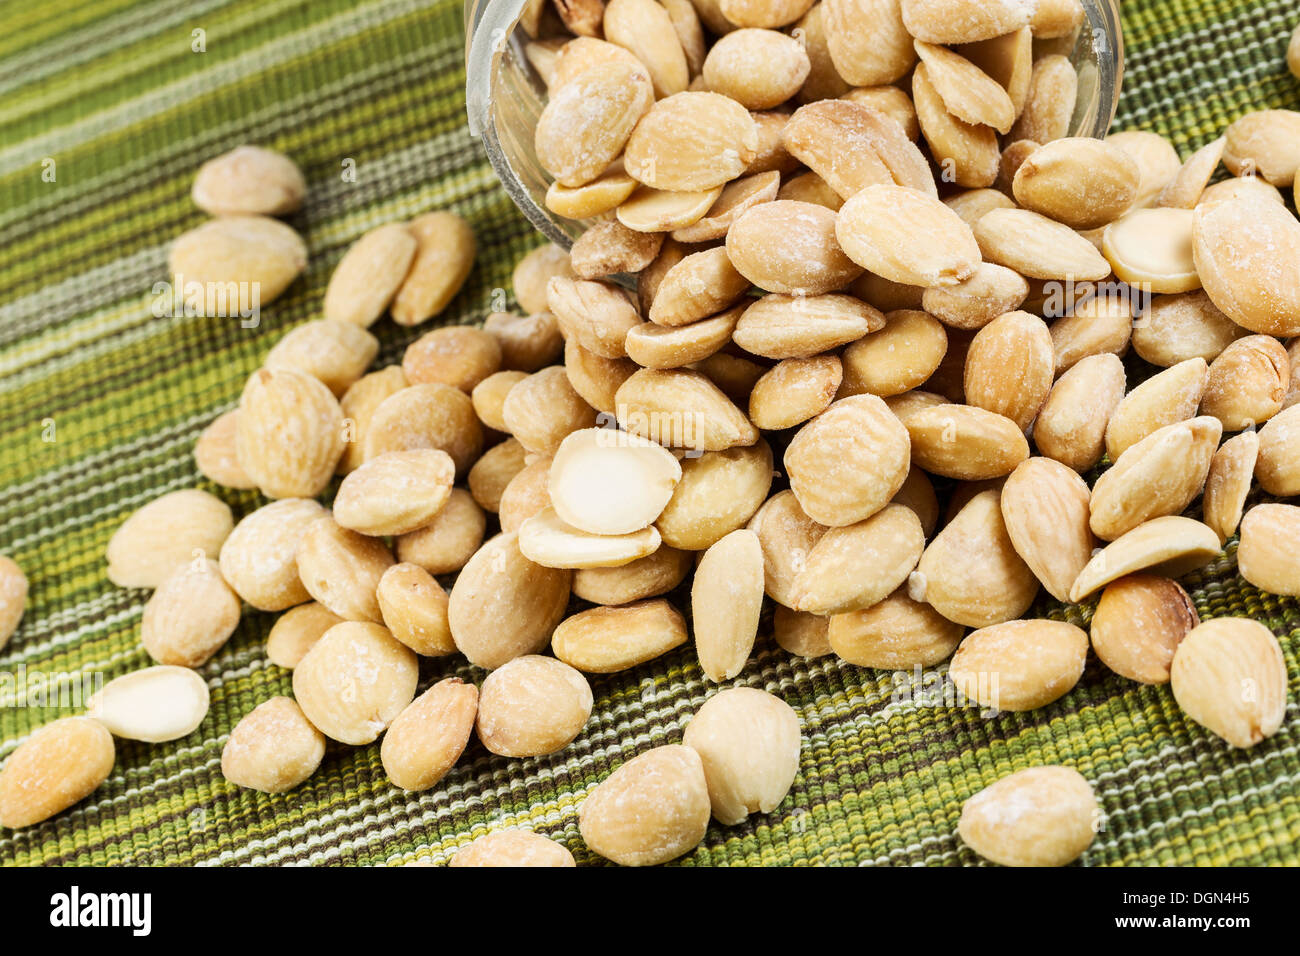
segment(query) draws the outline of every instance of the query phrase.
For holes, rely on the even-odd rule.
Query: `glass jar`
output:
[[[554,215],[545,207],[544,197],[551,178],[538,164],[533,147],[535,125],[546,103],[545,86],[523,54],[527,36],[515,28],[528,0],[466,0],[466,99],[470,131],[480,138],[490,161],[510,197],[533,224],[551,240],[567,249],[584,230],[583,224]],[[1114,117],[1119,98],[1123,68],[1123,44],[1117,0],[1081,0],[1088,17],[1070,55],[1079,75],[1079,93],[1069,135],[1104,138]]]

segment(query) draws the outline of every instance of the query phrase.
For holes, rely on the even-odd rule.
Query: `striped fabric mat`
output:
[[[6,0],[0,4],[0,546],[31,578],[30,606],[20,631],[0,655],[0,674],[112,678],[150,663],[137,638],[145,592],[116,589],[106,579],[103,552],[109,536],[131,511],[166,491],[197,486],[216,491],[242,515],[258,505],[255,494],[218,491],[198,476],[190,452],[201,427],[234,404],[246,377],[285,330],[317,316],[328,275],[350,242],[374,225],[445,207],[471,220],[482,250],[475,274],[450,311],[453,321],[479,321],[535,237],[499,187],[464,123],[463,8],[450,0],[51,0],[38,4]],[[1235,573],[1234,542],[1219,561],[1186,581],[1203,616],[1250,615],[1280,635],[1292,680],[1289,719],[1279,734],[1248,752],[1235,751],[1183,718],[1169,691],[1117,679],[1094,662],[1072,694],[1041,711],[992,719],[896,694],[893,676],[825,660],[795,661],[764,637],[739,682],[776,692],[795,706],[806,730],[800,777],[779,811],[734,828],[714,827],[687,864],[970,864],[977,860],[953,832],[962,800],[1010,770],[1047,762],[1075,765],[1094,785],[1105,812],[1104,830],[1082,860],[1088,865],[1300,863],[1300,607],[1249,588]],[[263,649],[272,616],[248,612],[229,645],[203,669],[213,708],[198,732],[172,745],[121,743],[111,779],[86,802],[42,825],[0,833],[0,862],[12,864],[397,864],[420,858],[439,863],[474,838],[499,827],[529,827],[562,841],[588,863],[575,821],[584,793],[635,752],[680,738],[682,724],[711,692],[687,649],[625,675],[593,680],[598,704],[583,735],[558,756],[506,761],[473,744],[442,786],[409,796],[387,784],[376,746],[330,749],[319,773],[297,791],[276,797],[235,789],[220,776],[220,751],[235,721],[265,698],[290,692],[290,673],[267,663]],[[1124,4],[1129,64],[1118,126],[1163,132],[1186,154],[1250,108],[1300,106],[1300,86],[1284,71],[1284,48],[1300,12],[1294,0],[1133,0]],[[203,219],[187,196],[198,163],[243,141],[270,145],[297,159],[311,183],[307,205],[293,221],[310,246],[310,269],[251,331],[224,319],[154,319],[148,305],[171,239]],[[61,710],[18,700],[0,682],[0,758]],[[388,363],[420,332],[377,324]],[[423,678],[483,676],[462,663],[425,662]]]

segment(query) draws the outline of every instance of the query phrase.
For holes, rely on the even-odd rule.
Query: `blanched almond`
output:
[[[558,275],[574,278],[567,251],[553,244],[545,244],[532,249],[517,264],[512,274],[512,288],[521,309],[528,314],[542,313],[547,309],[547,287],[551,277]]]
[[[834,652],[828,640],[828,618],[806,613],[793,611],[779,604],[774,607],[773,620],[773,635],[778,645],[787,652],[798,657],[813,658],[826,656]]]
[[[353,745],[362,745],[375,740],[414,698],[418,676],[418,666],[414,653],[393,638],[385,628],[377,624],[346,621],[330,629],[305,655],[294,670],[293,683],[294,696],[310,723],[331,739]]]
[[[496,338],[482,329],[464,326],[451,326],[433,330],[409,345],[403,355],[402,368],[409,385],[440,383],[453,386],[467,393],[482,381],[501,367],[502,355],[501,348]]]
[[[1264,490],[1270,494],[1282,496],[1294,496],[1300,493],[1300,410],[1300,406],[1292,406],[1270,420],[1259,432],[1259,453],[1254,475]]]
[[[567,435],[575,431],[592,426],[596,420],[596,412],[574,390],[563,367],[553,366],[541,370],[512,388],[503,406],[503,416],[510,433],[530,453],[552,455]]]
[[[830,57],[836,71],[852,86],[869,86],[891,83],[903,77],[917,58],[905,23],[900,0],[825,0],[825,30]]]
[[[202,666],[223,646],[233,633],[240,620],[240,603],[235,593],[223,579],[217,562],[209,559],[197,559],[180,566],[162,581],[145,606],[141,622],[141,642],[151,657],[160,664],[194,667]]]
[[[680,613],[666,599],[641,601],[618,607],[597,607],[571,616],[555,628],[552,649],[558,659],[586,673],[612,673],[625,670],[654,659],[687,642],[686,624]]]
[[[407,228],[417,241],[417,250],[410,267],[391,304],[391,314],[398,325],[409,326],[419,324],[443,312],[464,284],[473,267],[477,251],[474,233],[466,221],[454,213],[443,211],[434,211],[416,217],[407,224]]]
[[[1170,579],[1148,574],[1132,574],[1106,585],[1090,624],[1091,641],[1096,654],[1109,668],[1122,676],[1147,684],[1163,684],[1169,681],[1171,663],[1179,644],[1188,633],[1200,623],[1195,606],[1183,587]]]
[[[728,534],[744,526],[762,504],[772,483],[772,452],[767,443],[761,440],[752,446],[703,453],[699,457],[682,459],[681,476],[656,524],[666,545],[687,550],[703,551]]]
[[[40,823],[79,802],[99,787],[111,774],[115,760],[115,749],[110,732],[98,721],[83,717],[71,717],[56,720],[40,728],[17,747],[0,770],[0,826],[17,829]]]
[[[709,547],[697,565],[691,590],[692,624],[700,665],[706,677],[716,682],[728,680],[740,673],[749,659],[757,633],[764,590],[764,570],[763,551],[758,536],[750,529],[738,529]]]
[[[964,371],[964,392],[967,403],[1010,418],[1023,430],[1028,429],[1046,400],[1053,384],[1055,363],[1051,334],[1043,320],[1027,313],[1018,311],[1003,315],[979,330],[970,344]]]
[[[1016,119],[1016,109],[1008,93],[1000,84],[972,62],[953,50],[918,39],[915,43],[917,53],[926,66],[928,78],[934,85],[950,114],[968,124],[990,126],[1002,133],[1007,133]]]
[[[560,445],[553,458],[549,480],[550,500],[560,518],[582,531],[603,535],[619,535],[639,531],[654,523],[672,496],[674,487],[682,475],[682,468],[672,454],[658,444],[613,429],[595,428],[571,433]]]
[[[1229,126],[1225,135],[1224,164],[1235,176],[1256,175],[1272,185],[1281,187],[1293,185],[1300,162],[1300,110],[1262,110],[1245,115]]]
[[[903,185],[936,196],[937,192],[932,171],[924,155],[892,117],[876,109],[848,99],[820,101],[803,106],[792,116],[782,132],[782,141],[790,154],[808,166],[845,200],[870,185]]]
[[[246,215],[282,216],[296,211],[301,205],[306,192],[306,183],[297,165],[282,153],[259,146],[243,145],[204,162],[198,169],[190,196],[199,208],[213,216]]]
[[[946,619],[928,604],[916,602],[908,596],[906,587],[901,587],[880,602],[868,608],[834,615],[829,619],[828,636],[831,648],[842,659],[854,665],[889,670],[904,670],[916,667],[931,667],[948,658],[957,647],[964,632],[963,626]]]
[[[718,39],[708,52],[703,64],[703,76],[709,90],[729,97],[751,110],[765,110],[780,105],[800,90],[810,70],[809,58],[798,40],[774,30],[746,28],[733,31]]]
[[[767,430],[780,430],[800,424],[825,410],[832,402],[843,378],[842,360],[832,354],[807,358],[784,360],[765,373],[755,384],[750,395],[748,410],[750,419],[757,427]]]
[[[625,340],[625,347],[630,358],[643,367],[652,368],[680,368],[703,360],[714,354],[729,343],[744,309],[744,305],[733,307],[712,317],[677,328],[659,326],[648,322],[629,330]]]
[[[1028,445],[1019,426],[1006,416],[972,406],[945,404],[921,410],[909,417],[906,429],[910,437],[912,455],[917,465],[932,474],[968,481],[995,478],[1007,474],[1028,457]]]
[[[310,648],[327,631],[343,619],[316,602],[312,601],[289,609],[277,619],[268,635],[266,648],[268,660],[285,669],[293,669]]]
[[[725,248],[717,247],[683,257],[669,267],[656,286],[647,318],[656,324],[673,327],[682,326],[721,312],[743,297],[750,284],[732,263]]]
[[[476,503],[486,511],[497,513],[505,490],[516,475],[525,467],[529,453],[517,439],[510,437],[489,449],[479,459],[471,469],[468,476],[469,490]]]
[[[395,541],[396,554],[399,561],[416,564],[432,574],[445,574],[460,570],[477,549],[483,538],[486,522],[485,514],[465,489],[453,489],[447,501],[428,524],[417,530],[400,536]]]
[[[350,386],[340,400],[340,409],[343,416],[346,443],[344,452],[336,468],[336,473],[347,474],[359,467],[365,461],[365,439],[368,426],[380,404],[389,397],[407,387],[408,383],[400,366],[394,365],[363,376]]]
[[[573,593],[581,599],[605,606],[618,606],[667,593],[678,586],[693,567],[693,557],[691,553],[664,544],[651,554],[618,568],[595,568],[576,571],[573,577]]]
[[[863,270],[846,255],[837,238],[837,214],[822,206],[785,199],[754,206],[737,219],[728,232],[725,248],[727,256],[738,273],[765,291],[807,296],[832,292],[844,287]]]
[[[721,196],[721,185],[704,189],[688,191],[673,191],[641,186],[616,210],[618,224],[635,234],[642,234],[643,246],[637,253],[642,260],[652,244],[663,242],[661,233],[690,227],[701,220]],[[575,262],[575,271],[580,267]]]
[[[312,376],[284,368],[273,370],[264,368],[252,373],[241,395],[236,438],[237,457],[240,466],[267,496],[275,498],[313,497],[321,492],[329,481],[344,450],[344,423],[339,404],[327,386]]]
[[[1284,596],[1300,596],[1300,575],[1295,558],[1300,542],[1300,507],[1284,504],[1260,504],[1250,509],[1241,522],[1241,535],[1237,555],[1239,573],[1250,583],[1264,591]]]
[[[1093,841],[1097,827],[1099,808],[1091,787],[1081,774],[1069,767],[1044,766],[1030,768],[1006,776],[975,794],[963,804],[957,830],[962,840],[980,855],[998,864],[1009,866],[1064,866],[1079,857]]]
[[[1057,139],[1033,151],[1014,175],[1014,196],[1023,207],[1047,216],[1074,229],[1085,230],[1094,229],[1115,221],[1132,207],[1137,197],[1141,174],[1138,165],[1119,147],[1086,137]]]
[[[89,700],[87,707],[88,714],[103,723],[115,737],[156,743],[180,739],[195,731],[208,713],[209,695],[207,684],[195,671],[187,667],[160,665],[128,673],[109,682]]]
[[[927,42],[941,44],[956,44],[974,42],[1009,33],[1029,25],[1032,10],[1028,5],[1012,0],[908,0],[902,0],[902,15],[907,28],[911,35]]]
[[[810,550],[802,568],[794,578],[790,596],[795,610],[831,615],[869,607],[880,602],[905,582],[919,560],[926,544],[920,520],[910,508],[890,503],[878,513],[854,525],[829,529]]]
[[[949,670],[949,676],[962,694],[986,708],[1001,711],[1026,711],[1045,706],[1071,690],[1082,675],[1089,645],[1088,636],[1078,627],[1064,622],[1045,620],[1015,620],[975,630],[964,639],[954,655]]]
[[[330,516],[322,516],[313,521],[303,533],[296,554],[297,567],[303,585],[311,597],[347,621],[379,622],[381,613],[375,595],[375,589],[384,572],[394,563],[391,553],[382,540],[366,536],[342,527]]]
[[[417,238],[402,223],[387,223],[367,231],[348,249],[335,268],[326,290],[322,308],[326,319],[352,323],[367,327],[373,324],[390,304],[407,275],[418,248]]]
[[[394,785],[408,791],[424,791],[435,785],[451,770],[466,746],[473,731],[479,695],[473,684],[466,684],[454,677],[437,682],[393,719],[381,745],[380,754],[385,771]]]
[[[277,299],[307,265],[307,248],[301,237],[288,225],[263,216],[237,215],[211,220],[179,236],[168,251],[168,268],[177,290],[184,290],[184,308],[192,314],[255,320],[259,309]]]
[[[1010,140],[1032,140],[1039,143],[1047,144],[1066,136],[1074,113],[1078,95],[1079,78],[1074,66],[1064,55],[1051,54],[1040,58],[1035,62],[1024,107],[1016,123],[1009,134]]]
[[[625,431],[670,447],[709,451],[751,445],[758,439],[758,432],[739,409],[701,373],[680,369],[643,369],[630,376],[617,391],[616,398],[618,422]]]
[[[922,301],[924,310],[950,326],[961,329],[981,329],[998,317],[1019,309],[1028,296],[1029,286],[1025,279],[1012,270],[993,263],[982,262],[968,279],[954,285],[926,289]]]
[[[487,676],[480,691],[476,726],[479,738],[490,752],[507,757],[539,756],[561,750],[578,736],[590,715],[593,702],[591,686],[579,671],[557,659],[528,654],[508,662]]]
[[[716,188],[741,175],[756,155],[758,143],[757,128],[750,114],[736,101],[714,92],[677,92],[654,104],[632,133],[624,154],[624,163],[628,173],[640,182],[657,189],[691,191]]]
[[[1179,172],[1161,191],[1152,204],[1158,207],[1166,206],[1175,208],[1192,209],[1199,203],[1212,176],[1217,169],[1223,154],[1226,140],[1220,137],[1195,152],[1183,165]]]
[[[1078,472],[1088,471],[1100,460],[1105,451],[1105,435],[1112,415],[1123,399],[1126,385],[1126,378],[1123,363],[1117,356],[1107,353],[1085,357],[1061,375],[1053,387],[1034,424],[1034,441],[1040,453]]]
[[[1157,366],[1168,368],[1190,359],[1199,358],[1211,363],[1229,344],[1248,333],[1224,315],[1213,303],[1203,290],[1183,294],[1155,296],[1139,320],[1134,323],[1132,341],[1134,351],[1145,360]]]
[[[1030,458],[1019,466],[1007,479],[1002,489],[1000,505],[1008,534],[1017,552],[1056,600],[1068,603],[1071,585],[1091,558],[1095,542],[1089,526],[1089,488],[1074,470],[1047,458]]]
[[[343,479],[333,504],[335,519],[343,527],[372,536],[403,535],[427,525],[448,500],[455,475],[455,464],[445,452],[430,449],[386,453],[371,459]]]
[[[544,836],[525,830],[502,830],[481,837],[457,852],[448,863],[448,867],[576,867],[575,859],[566,847]]]
[[[745,309],[734,331],[735,342],[751,354],[779,360],[806,358],[830,351],[885,327],[885,316],[874,308],[850,296],[834,294],[810,296],[793,296],[775,293],[761,298]]]
[[[1220,618],[1199,624],[1179,645],[1171,669],[1171,683],[1175,699],[1189,717],[1235,747],[1247,749],[1278,732],[1284,719],[1287,703],[1287,668],[1277,638],[1264,624],[1246,618]]]
[[[966,188],[982,188],[992,186],[998,177],[1000,150],[996,131],[990,127],[968,124],[952,116],[930,77],[927,65],[920,62],[914,71],[912,83],[912,96],[922,134],[934,158],[942,170],[944,179]]]
[[[1113,462],[1117,460],[1126,450],[1162,427],[1194,417],[1203,396],[1209,368],[1202,359],[1189,359],[1148,379],[1133,389],[1115,409],[1106,432],[1106,448]]]
[[[945,205],[914,190],[898,186],[877,185],[865,188],[846,201],[836,221],[836,236],[849,258],[873,273],[903,284],[927,287],[954,285],[971,277],[980,263],[980,251],[969,227]]]
[[[1223,543],[1236,532],[1241,520],[1246,499],[1250,491],[1259,451],[1259,435],[1253,431],[1247,431],[1224,442],[1214,456],[1204,489],[1203,512],[1205,523],[1216,532]]]
[[[299,706],[291,697],[277,696],[260,704],[242,717],[231,732],[222,751],[221,766],[223,776],[234,785],[268,793],[282,793],[300,785],[315,772],[324,756],[326,745],[325,736],[311,724]]]
[[[1265,335],[1251,335],[1230,343],[1210,365],[1201,407],[1202,413],[1218,418],[1226,431],[1235,431],[1265,422],[1281,411],[1290,381],[1290,360],[1286,350],[1275,338]]]
[[[279,611],[310,600],[310,595],[301,581],[296,562],[298,547],[308,528],[319,518],[329,514],[318,502],[308,499],[285,499],[265,505],[243,518],[220,548],[220,575],[242,599],[261,611]]]
[[[1106,138],[1107,142],[1124,150],[1138,164],[1141,174],[1139,189],[1135,207],[1147,206],[1179,172],[1182,164],[1178,152],[1166,138],[1156,133],[1146,131],[1133,130],[1109,134]]]
[[[107,572],[109,580],[120,587],[156,588],[173,572],[198,557],[217,555],[232,532],[233,518],[229,505],[207,492],[195,488],[165,494],[133,512],[113,534],[106,548]]]
[[[1176,515],[1155,518],[1126,533],[1094,555],[1071,587],[1071,602],[1079,603],[1107,584],[1125,575],[1145,570],[1171,577],[1178,577],[1204,566],[1218,556],[1220,545],[1216,534],[1205,525],[1192,519]]]
[[[1193,254],[1193,214],[1190,210],[1170,208],[1136,209],[1107,227],[1103,237],[1102,250],[1118,277],[1131,285],[1144,287],[1155,293],[1180,293],[1194,290],[1202,286]]]
[[[689,243],[705,242],[725,238],[730,227],[738,217],[753,206],[776,199],[780,183],[780,173],[776,170],[756,172],[751,164],[750,170],[753,174],[730,182],[724,187],[703,217],[692,223],[673,230],[673,238],[680,242]]]
[[[363,374],[378,353],[378,340],[366,330],[353,323],[327,320],[309,322],[290,331],[268,353],[264,362],[265,368],[296,370],[319,379],[337,396],[341,395]]]
[[[519,528],[519,548],[526,558],[544,567],[559,569],[577,569],[622,566],[654,552],[662,542],[659,533],[653,526],[618,535],[594,534],[565,523],[552,508],[548,507],[524,521]]]
[[[376,588],[376,596],[385,626],[395,638],[422,656],[444,656],[456,650],[447,619],[448,595],[427,571],[415,564],[401,563],[389,567],[380,578]]]
[[[553,92],[537,123],[534,144],[539,163],[563,186],[577,187],[596,179],[622,151],[638,122],[652,106],[655,94],[649,70],[638,62],[612,59],[589,67]],[[525,305],[529,312],[537,310]]]
[[[237,410],[231,410],[217,417],[203,431],[195,443],[194,454],[196,467],[205,477],[223,487],[244,490],[256,487],[253,481],[239,465],[236,450]]]
[[[981,252],[986,259],[1013,270],[1028,278],[1047,279],[1073,279],[1077,281],[1094,281],[1104,279],[1110,274],[1111,266],[1090,242],[1068,227],[1029,210],[1011,209],[995,209],[982,216],[973,229]]]
[[[607,0],[602,25],[606,39],[631,51],[648,68],[656,97],[666,97],[685,90],[690,78],[685,54],[667,9],[652,0]]]
[[[1300,257],[1300,223],[1286,209],[1266,200],[1250,199],[1199,207],[1194,213],[1193,244],[1196,271],[1213,303],[1237,324],[1256,333],[1285,336],[1300,334],[1300,281],[1293,266]]]
[[[580,398],[598,412],[613,413],[616,407],[616,396],[618,388],[639,369],[637,363],[629,358],[607,359],[582,347],[574,338],[564,343],[564,370],[571,386]],[[657,327],[650,323],[644,323],[637,328]]]

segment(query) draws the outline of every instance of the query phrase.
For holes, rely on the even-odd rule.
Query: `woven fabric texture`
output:
[[[536,235],[513,207],[465,126],[462,6],[451,0],[50,0],[39,5],[6,0],[0,6],[0,551],[19,561],[32,582],[26,619],[0,657],[0,675],[120,675],[150,664],[138,637],[145,592],[115,588],[105,577],[104,544],[129,513],[164,492],[195,486],[216,492],[242,516],[260,504],[256,494],[215,488],[195,471],[192,447],[201,427],[235,404],[245,379],[284,331],[317,316],[328,276],[348,245],[367,228],[434,209],[451,208],[471,221],[481,248],[475,273],[447,313],[449,322],[480,321]],[[1085,865],[1300,863],[1300,606],[1254,590],[1235,574],[1235,539],[1216,563],[1184,580],[1202,616],[1253,616],[1280,636],[1289,670],[1291,706],[1283,730],[1251,751],[1236,751],[1183,717],[1168,688],[1141,686],[1112,675],[1093,660],[1076,690],[1043,710],[985,718],[978,711],[895,700],[893,674],[789,657],[764,635],[738,683],[767,689],[790,701],[805,727],[800,774],[778,811],[733,828],[714,827],[685,864],[974,864],[978,859],[954,834],[962,800],[1007,772],[1044,762],[1074,765],[1093,783],[1106,818]],[[420,858],[439,863],[476,837],[502,827],[528,827],[566,843],[582,863],[593,860],[579,837],[576,814],[586,792],[634,753],[680,739],[683,724],[712,691],[687,648],[627,674],[592,680],[598,703],[582,736],[559,755],[518,761],[493,757],[474,741],[456,769],[433,791],[410,796],[387,783],[377,747],[331,747],[319,772],[293,793],[272,797],[230,786],[220,774],[220,751],[235,722],[263,699],[291,692],[290,673],[267,662],[263,646],[274,616],[247,611],[231,642],[201,672],[211,690],[211,712],[197,732],[171,745],[120,743],[113,775],[91,798],[38,827],[0,833],[0,862],[7,864],[398,864]],[[1300,16],[1294,0],[1133,0],[1124,4],[1128,69],[1117,128],[1147,128],[1168,136],[1186,156],[1247,110],[1300,106],[1300,86],[1284,69],[1285,43]],[[152,317],[151,286],[166,277],[167,243],[204,219],[188,197],[197,164],[244,141],[271,145],[296,159],[311,184],[306,207],[291,220],[310,246],[308,272],[248,330],[231,320]],[[12,682],[0,685],[0,759],[44,722],[72,711],[19,701]],[[385,319],[375,327],[388,364],[424,329],[401,329]],[[482,673],[454,660],[423,662],[421,685],[450,674],[481,681]],[[1086,625],[1087,611],[1043,603],[1038,611]],[[351,159],[356,182],[340,175]]]

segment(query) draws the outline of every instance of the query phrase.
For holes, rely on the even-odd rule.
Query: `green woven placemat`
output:
[[[201,427],[234,404],[245,379],[284,330],[317,316],[326,281],[346,246],[368,227],[444,207],[470,219],[482,249],[475,273],[449,312],[452,322],[480,320],[520,254],[539,241],[505,196],[464,125],[462,6],[450,0],[197,0],[53,0],[40,4],[0,2],[0,457],[0,553],[12,554],[31,578],[29,610],[20,631],[0,655],[0,675],[102,673],[107,680],[150,663],[137,638],[145,592],[116,589],[104,577],[103,546],[129,512],[164,492],[196,486],[217,492],[242,515],[258,505],[256,495],[218,490],[197,475],[190,452]],[[1184,718],[1167,688],[1140,687],[1091,664],[1080,686],[1059,702],[1030,714],[985,719],[975,711],[891,701],[893,676],[827,660],[796,661],[764,637],[739,682],[777,692],[797,709],[806,731],[800,776],[779,811],[735,828],[714,827],[687,864],[956,864],[977,862],[953,833],[962,800],[1000,775],[1036,763],[1070,763],[1095,784],[1106,826],[1084,858],[1087,864],[1300,863],[1300,718],[1300,608],[1247,586],[1235,573],[1234,541],[1222,559],[1186,581],[1203,616],[1251,615],[1280,635],[1291,677],[1289,720],[1277,735],[1246,753],[1232,750]],[[681,726],[711,691],[687,649],[625,675],[593,680],[598,703],[584,734],[559,756],[513,761],[490,756],[476,742],[439,788],[413,797],[388,785],[375,747],[331,748],[319,773],[293,793],[273,797],[233,788],[219,774],[220,751],[234,722],[263,699],[290,692],[289,673],[268,663],[262,650],[272,616],[248,612],[228,646],[203,669],[213,708],[199,731],[173,745],[120,744],[113,776],[88,801],[33,829],[0,832],[0,862],[27,864],[395,864],[422,857],[436,862],[489,829],[521,825],[557,838],[588,862],[575,820],[585,792],[639,750],[680,739]],[[1300,106],[1300,86],[1284,71],[1284,48],[1298,14],[1294,0],[1135,0],[1124,4],[1128,68],[1118,125],[1163,132],[1187,155],[1246,110]],[[166,244],[203,218],[187,197],[198,162],[242,142],[261,142],[294,156],[311,182],[308,203],[293,221],[311,248],[308,273],[249,330],[227,320],[151,317],[150,287],[165,276]],[[23,706],[0,687],[0,759],[34,728],[68,710]],[[388,363],[419,333],[384,322],[376,327]],[[425,662],[423,678],[483,676],[456,662]],[[340,176],[346,160],[355,163],[355,183]]]

